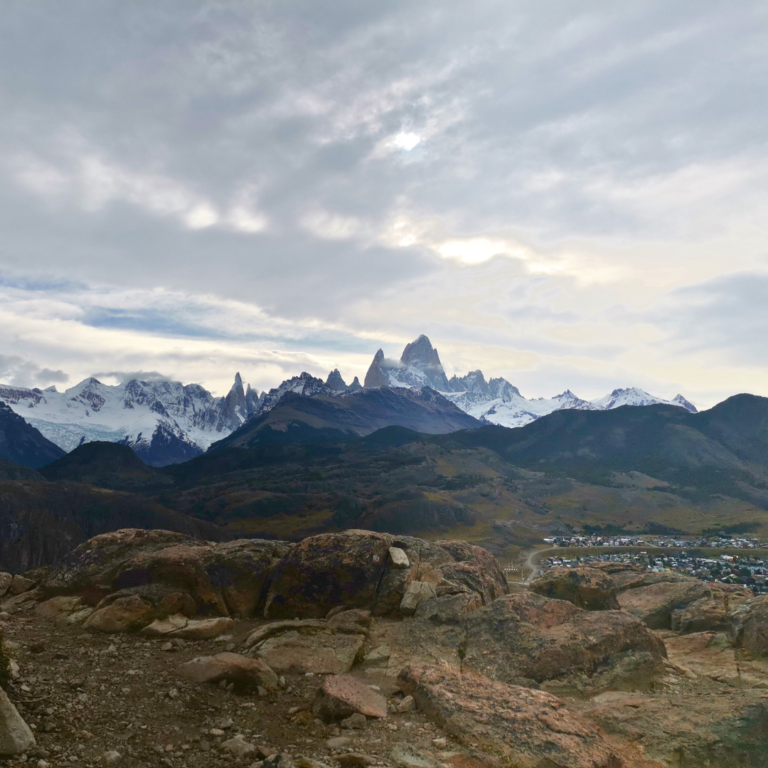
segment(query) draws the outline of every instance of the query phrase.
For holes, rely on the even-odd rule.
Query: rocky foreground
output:
[[[165,531],[124,530],[96,537],[78,547],[59,566],[15,576],[0,573],[0,630],[10,662],[0,699],[0,761],[41,766],[212,766],[462,768],[615,768],[768,766],[768,602],[740,588],[707,584],[672,573],[655,574],[617,565],[552,571],[523,592],[510,594],[499,564],[485,550],[462,542],[437,542],[358,531],[315,536],[296,544],[251,540],[213,544]]]

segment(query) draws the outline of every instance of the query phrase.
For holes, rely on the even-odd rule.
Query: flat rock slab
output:
[[[406,743],[399,743],[391,750],[390,757],[393,763],[401,768],[442,768],[442,764],[432,757],[417,749],[411,745]]]
[[[312,710],[317,717],[329,722],[342,720],[356,713],[373,718],[383,718],[387,716],[387,703],[384,697],[357,678],[351,675],[331,675],[325,678],[314,700]]]
[[[248,648],[258,645],[268,639],[290,631],[299,631],[303,633],[310,634],[326,630],[328,626],[326,620],[316,619],[309,619],[305,620],[288,620],[272,622],[253,631],[248,637],[245,642],[245,647]]]
[[[0,688],[0,756],[11,756],[21,754],[35,747],[36,743],[32,732],[20,715],[4,691]]]
[[[255,689],[260,686],[269,689],[276,689],[278,685],[278,678],[274,671],[262,661],[237,654],[227,652],[212,656],[197,657],[179,667],[179,674],[186,679],[199,683],[217,683],[223,680],[229,683],[234,683],[235,687],[241,690]]]
[[[504,763],[522,768],[618,768],[637,764],[628,762],[609,745],[596,725],[568,710],[560,699],[544,692],[492,681],[476,673],[461,673],[449,664],[433,665],[413,665],[401,671],[398,681],[403,691],[415,697],[420,710],[459,741],[468,746],[474,746],[491,755],[502,757]]]
[[[709,594],[708,588],[698,581],[689,579],[681,582],[660,582],[628,590],[619,595],[618,600],[621,608],[641,620],[647,626],[652,629],[671,629],[673,612],[683,609]]]
[[[555,568],[535,580],[530,587],[531,591],[549,598],[566,600],[585,610],[616,610],[620,608],[616,596],[616,586],[609,574],[591,567],[582,566],[574,568]]]
[[[696,768],[707,766],[722,768],[768,768],[768,692],[743,689],[703,696],[699,693],[647,694],[609,692],[590,699],[572,703],[573,707],[612,735],[629,740],[643,739],[647,758],[660,761],[663,765]]]
[[[170,636],[183,639],[192,640],[204,640],[213,639],[228,631],[234,626],[234,622],[231,618],[225,617],[196,620],[190,620],[185,626],[170,633]]]
[[[361,653],[365,639],[363,635],[319,633],[308,636],[297,631],[291,631],[268,639],[259,646],[257,654],[267,665],[278,672],[295,671],[318,674],[343,674],[350,670]]]

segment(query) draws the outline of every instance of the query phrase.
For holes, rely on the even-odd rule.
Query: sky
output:
[[[680,392],[704,409],[737,392],[768,395],[768,3],[705,0],[625,3],[497,0],[362,3],[358,0],[257,2],[4,0],[0,20],[0,382],[62,389],[94,373],[110,384],[132,377],[168,377],[225,394],[237,371],[259,390],[305,370],[318,376],[338,367],[346,379],[363,375],[379,346],[392,358],[422,332],[431,338],[449,375],[481,368],[487,376],[504,376],[530,398],[568,390],[591,400],[619,387],[638,386],[667,399]]]

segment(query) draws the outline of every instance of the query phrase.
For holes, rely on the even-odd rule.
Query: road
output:
[[[530,574],[524,580],[524,584],[529,584],[537,577],[541,570],[539,563],[543,554],[557,548],[556,546],[551,546],[544,549],[537,549],[530,552],[525,562],[525,567],[530,568]]]

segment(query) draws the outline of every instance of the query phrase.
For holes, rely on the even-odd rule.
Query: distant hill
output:
[[[70,453],[41,470],[41,474],[50,481],[65,480],[84,483],[114,490],[152,493],[161,491],[172,484],[170,478],[144,463],[129,446],[109,442],[97,441],[80,445]]]
[[[152,529],[159,528],[182,532],[202,539],[221,540],[228,535],[217,526],[166,508],[154,500],[141,496],[94,488],[78,483],[61,482],[1,481],[0,486],[0,571],[21,572],[44,565],[52,564],[80,543],[97,534],[129,527]]]
[[[65,455],[64,451],[46,438],[35,428],[28,424],[22,417],[17,415],[4,403],[0,400],[0,460],[10,461],[15,464],[36,469],[46,465]]]
[[[8,461],[4,461],[0,460],[0,481],[26,481],[39,482],[44,481],[44,477],[37,471],[30,468],[21,466]]]
[[[443,445],[490,448],[515,465],[596,481],[613,473],[635,471],[673,483],[692,496],[720,493],[748,500],[768,508],[768,398],[737,394],[708,411],[693,414],[675,406],[653,405],[642,408],[626,406],[609,411],[559,411],[517,430],[489,426],[473,432],[463,432],[441,440]]]
[[[271,411],[249,421],[229,436],[213,445],[209,451],[216,452],[229,448],[252,448],[256,446],[297,442],[321,442],[365,436],[385,427],[401,427],[425,434],[446,434],[457,430],[478,428],[482,423],[463,412],[440,394],[430,389],[399,389],[380,388],[360,390],[341,396],[320,395],[312,398],[288,392]]]

